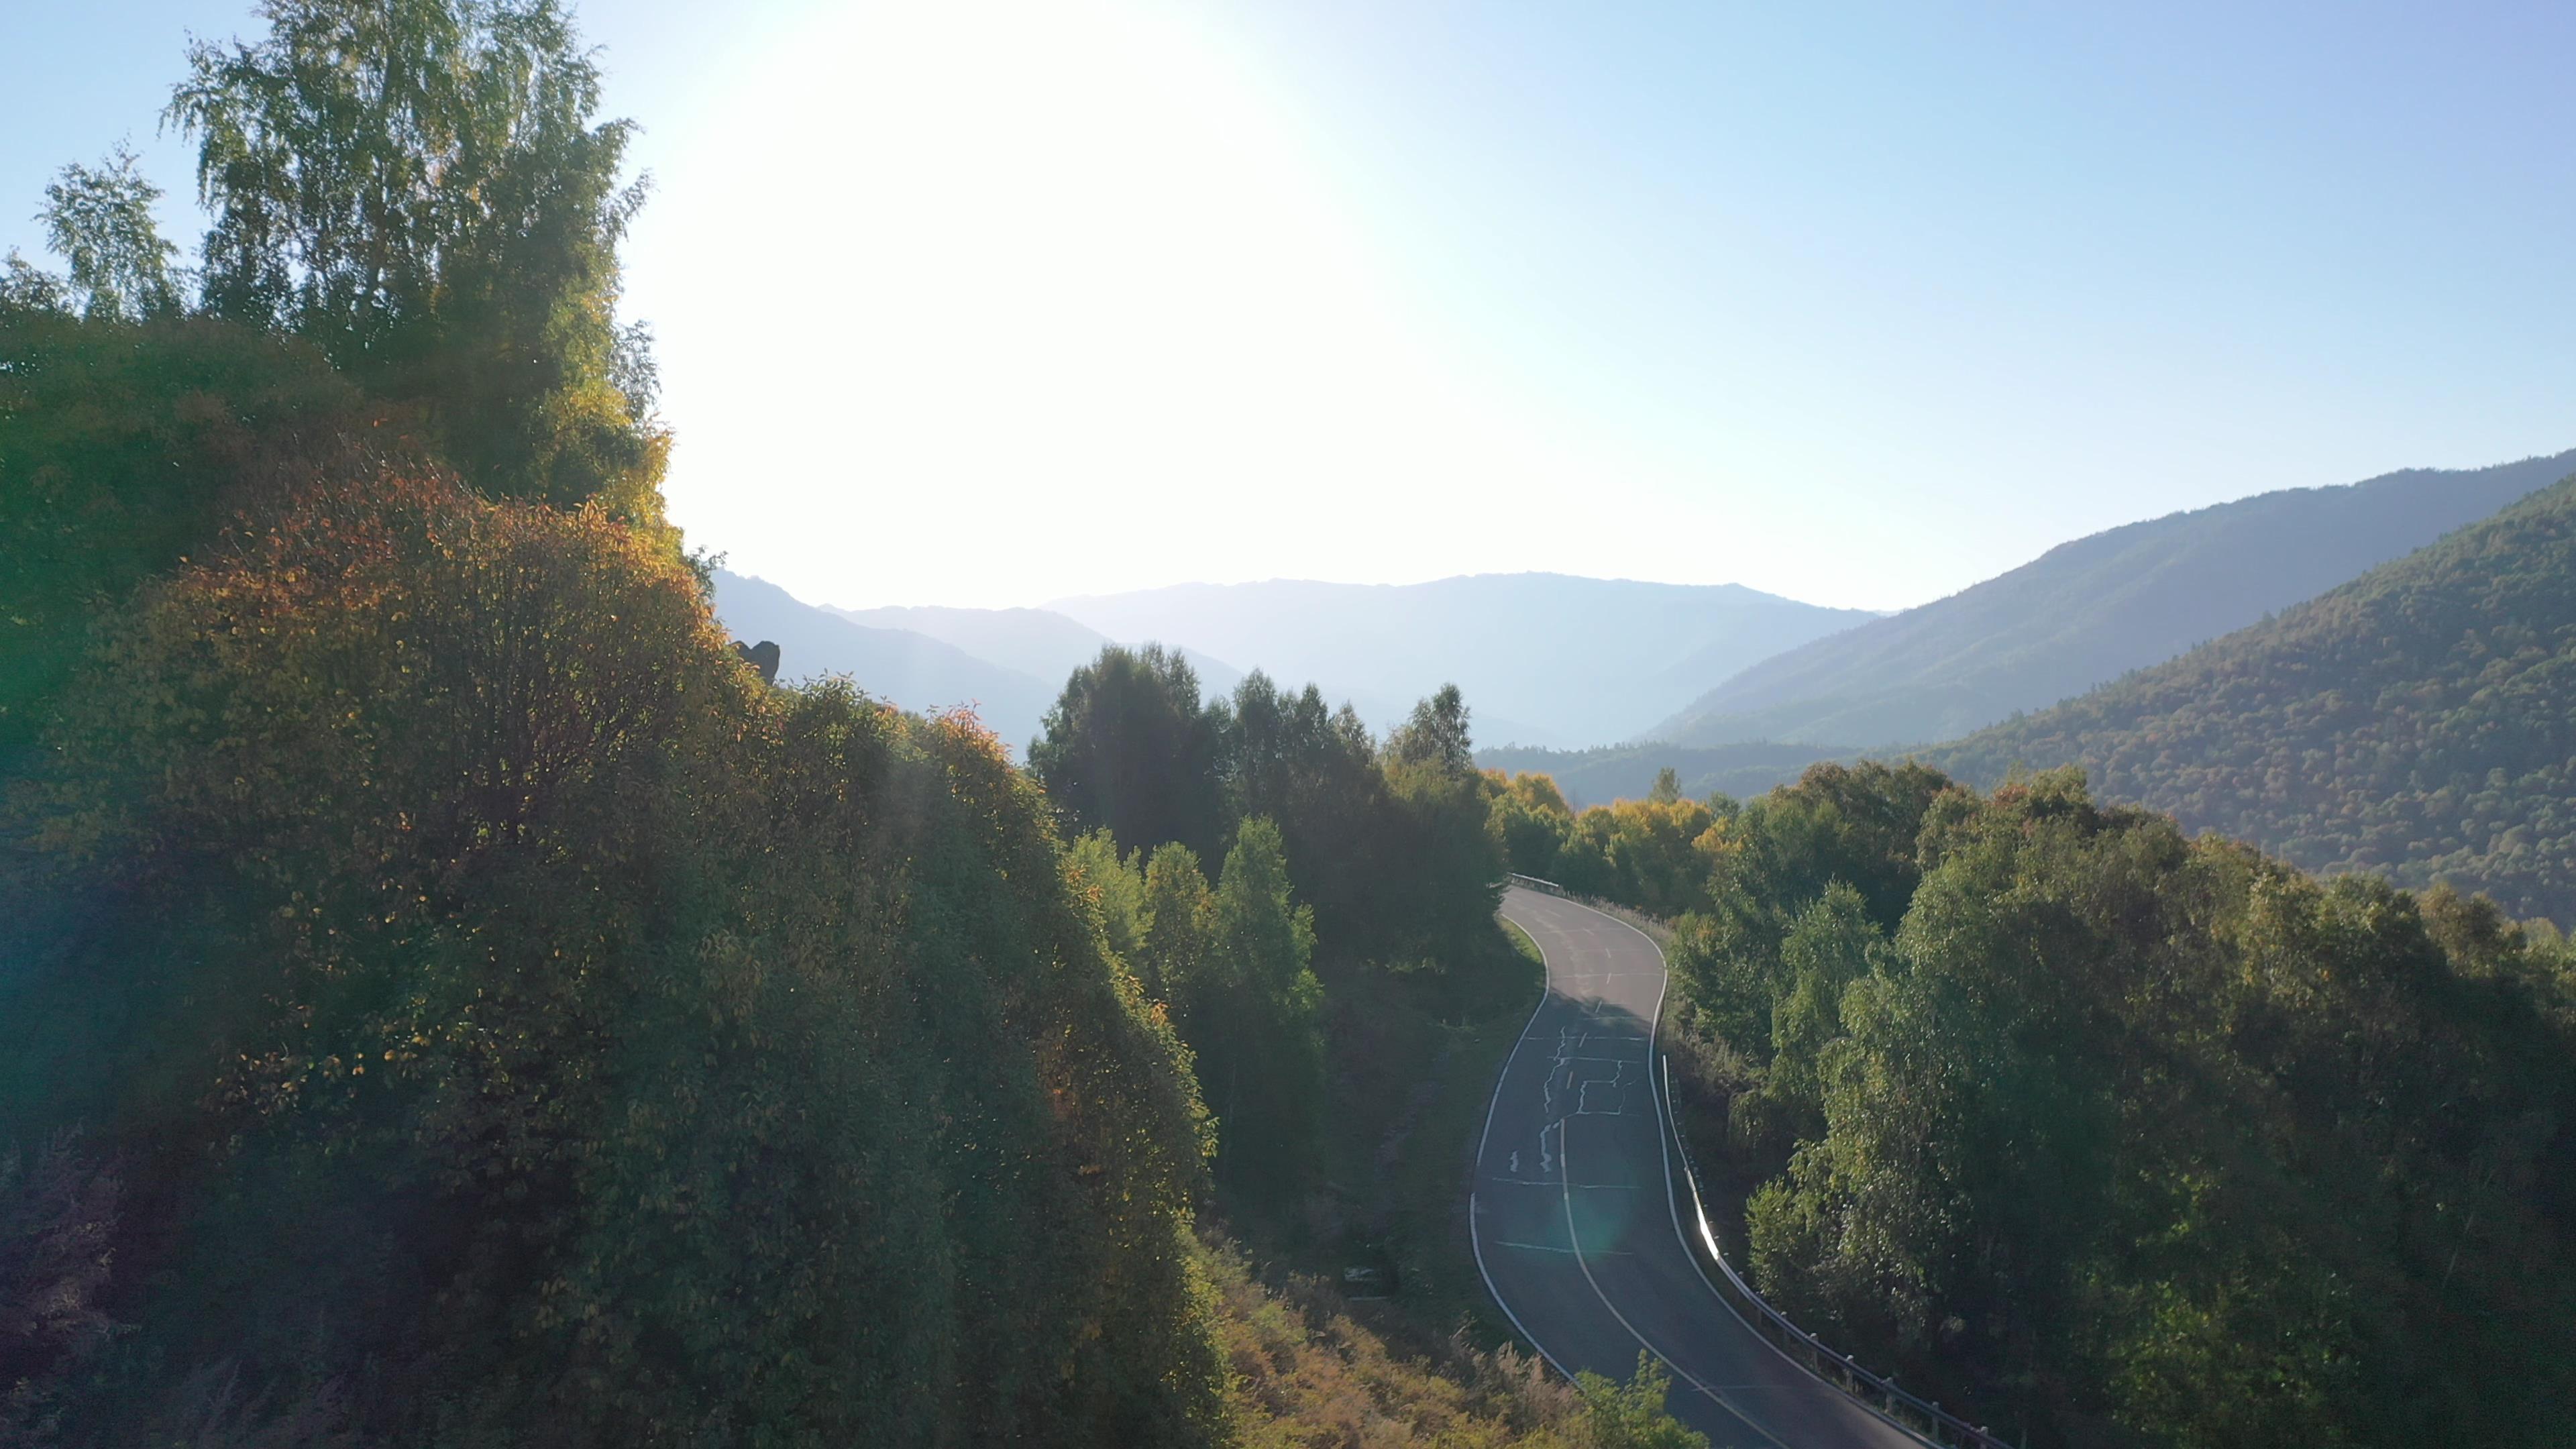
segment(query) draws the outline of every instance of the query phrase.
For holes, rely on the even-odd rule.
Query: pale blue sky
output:
[[[1821,603],[1893,608],[1941,596],[2089,530],[2274,488],[2337,483],[2408,465],[2471,466],[2576,446],[2576,296],[2565,257],[2576,228],[2576,7],[2415,5],[1982,7],[1300,3],[756,4],[656,3],[582,8],[660,186],[630,250],[631,303],[662,333],[679,521],[739,566],[831,602],[1001,604],[1195,579],[1301,576],[1376,582],[1524,568],[1754,586]],[[249,24],[240,5],[156,0],[19,17],[0,65],[0,245],[26,245],[48,171],[132,133],[162,184],[186,192],[187,156],[152,131],[188,29],[229,34]]]

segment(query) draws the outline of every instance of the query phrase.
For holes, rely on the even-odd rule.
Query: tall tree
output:
[[[1194,1012],[1230,991],[1229,981],[1219,973],[1226,964],[1211,953],[1213,895],[1195,854],[1185,845],[1169,841],[1155,849],[1144,865],[1139,889],[1138,942],[1134,968],[1149,996],[1166,1002],[1176,1025],[1188,1039]]]
[[[42,215],[49,245],[69,262],[69,296],[86,318],[137,322],[179,313],[182,305],[173,265],[176,248],[160,236],[151,208],[163,192],[141,175],[131,147],[121,143],[95,168],[66,164],[46,190],[47,203]]]
[[[1434,695],[1417,702],[1407,722],[1389,734],[1386,751],[1393,762],[1404,765],[1430,765],[1462,774],[1473,770],[1473,755],[1469,724],[1470,713],[1457,684],[1444,684]]]
[[[305,334],[374,393],[417,404],[445,458],[485,492],[570,504],[597,496],[631,519],[658,520],[663,435],[651,425],[641,333],[616,327],[617,244],[643,197],[643,183],[619,184],[630,122],[593,123],[600,78],[567,13],[551,0],[267,0],[268,36],[254,43],[196,43],[167,118],[199,141],[199,196],[216,218],[205,244],[205,306],[224,317]]]
[[[1489,830],[1493,785],[1474,767],[1468,708],[1457,685],[1448,684],[1415,706],[1407,723],[1391,733],[1383,754],[1395,815],[1396,857],[1410,861],[1397,937],[1404,950],[1437,960],[1444,948],[1486,930],[1499,902],[1499,884],[1506,868],[1500,847]]]
[[[1107,646],[1094,662],[1076,669],[1044,721],[1044,733],[1029,748],[1029,767],[1062,813],[1080,830],[1108,828],[1124,848],[1145,849],[1176,840],[1206,859],[1217,855],[1224,821],[1219,782],[1218,721],[1202,702],[1197,673],[1181,653],[1150,644],[1139,651]]]
[[[1321,985],[1311,968],[1314,940],[1312,910],[1293,901],[1285,849],[1275,824],[1255,816],[1240,823],[1213,898],[1211,948],[1222,957],[1235,989],[1225,1021],[1202,1033],[1215,1049],[1200,1048],[1207,1091],[1219,1116],[1219,1172],[1247,1186],[1286,1187],[1314,1160],[1324,1088]]]
[[[1262,816],[1277,824],[1303,898],[1315,908],[1320,936],[1338,953],[1362,955],[1375,951],[1393,911],[1389,874],[1381,865],[1392,806],[1373,737],[1351,709],[1332,710],[1313,684],[1292,695],[1256,669],[1220,708],[1228,814],[1235,817]]]
[[[1103,829],[1077,837],[1067,848],[1066,857],[1082,888],[1096,901],[1110,952],[1141,976],[1139,957],[1146,916],[1143,895],[1143,852],[1133,852],[1123,859],[1113,836]],[[1147,985],[1148,996],[1160,996],[1160,992]]]

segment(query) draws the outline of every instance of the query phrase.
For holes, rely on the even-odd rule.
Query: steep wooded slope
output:
[[[0,1370],[35,1393],[0,1400],[0,1437],[59,1411],[66,1443],[159,1443],[1136,1442],[1215,1437],[1219,1379],[1185,1233],[1202,1148],[1194,1092],[1177,1044],[1112,959],[1059,851],[1042,794],[972,725],[907,716],[838,688],[767,689],[731,654],[680,560],[603,512],[481,500],[441,478],[388,468],[293,484],[110,615],[48,715],[42,773],[14,784],[0,842],[0,1143],[57,1146],[33,1188],[0,1160],[0,1224],[35,1211],[49,1252],[90,1244],[64,1277],[0,1250],[0,1296],[96,1332],[0,1341]]]
[[[2510,911],[2576,925],[2576,477],[2271,620],[2048,710],[1928,752],[1926,759],[1985,784],[2016,766],[2084,765],[2100,794],[2174,813],[2188,829],[2213,829],[2257,843],[2310,870],[2375,872],[2415,887],[2441,880],[2491,893]]]
[[[1951,739],[2021,711],[2039,709],[2247,625],[2408,552],[2576,471],[2576,452],[2471,471],[2409,470],[2338,488],[2287,490],[2117,528],[2054,548],[2035,561],[1955,595],[1797,648],[1747,668],[1652,729],[1651,738],[1703,746],[1762,739],[1867,746]]]

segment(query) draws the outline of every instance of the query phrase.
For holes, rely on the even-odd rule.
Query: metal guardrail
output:
[[[1685,1251],[1703,1255],[1718,1268],[1719,1278],[1701,1277],[1750,1329],[1780,1350],[1791,1362],[1907,1432],[1940,1449],[2014,1449],[2007,1441],[1901,1388],[1893,1380],[1874,1374],[1797,1326],[1750,1287],[1724,1255],[1707,1216],[1695,1169],[1671,1108],[1670,1058],[1657,1050],[1663,1078],[1661,1120],[1674,1145],[1691,1198],[1698,1243],[1684,1233]],[[1506,882],[1580,902],[1583,898],[1560,884],[1510,871]]]
[[[2007,1441],[1905,1390],[1891,1380],[1868,1371],[1798,1327],[1749,1286],[1726,1257],[1714,1234],[1685,1141],[1668,1106],[1672,1099],[1668,1056],[1662,1058],[1666,1125],[1681,1161],[1699,1241],[1693,1246],[1717,1267],[1720,1278],[1707,1280],[1744,1322],[1795,1364],[1904,1429],[1944,1449],[2013,1449]]]

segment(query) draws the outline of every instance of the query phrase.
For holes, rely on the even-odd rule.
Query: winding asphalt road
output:
[[[1625,1381],[1642,1347],[1658,1355],[1673,1375],[1670,1409],[1722,1449],[1921,1449],[1923,1442],[1804,1373],[1757,1336],[1713,1290],[1685,1249],[1652,1047],[1666,982],[1666,963],[1652,940],[1623,921],[1575,902],[1514,886],[1505,896],[1501,914],[1530,934],[1547,960],[1547,992],[1502,1070],[1480,1145],[1470,1215],[1473,1246],[1489,1287],[1516,1327],[1560,1372],[1594,1371]]]

